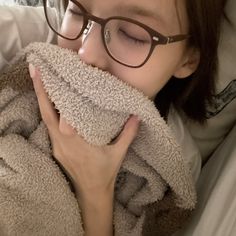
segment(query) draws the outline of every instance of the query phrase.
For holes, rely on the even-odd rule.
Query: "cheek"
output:
[[[131,81],[131,79],[128,81],[135,87],[141,91],[150,98],[154,97],[166,84],[176,72],[182,63],[183,59],[184,51],[182,46],[176,46],[170,47],[163,47],[155,54],[153,56],[146,64],[135,72],[132,73],[132,77],[136,77]]]
[[[139,68],[141,69],[121,69],[115,73],[118,78],[127,83],[133,87],[144,93],[147,97],[151,98],[155,96],[169,80],[171,76],[168,74],[161,73],[162,71],[153,69],[157,67],[153,67],[149,69]]]
[[[126,82],[140,91],[150,98],[154,97],[165,85],[170,79],[173,75],[175,71],[176,65],[176,63],[170,62],[172,61],[165,59],[167,60],[156,60],[158,59],[148,62],[147,64],[140,68],[136,69],[124,69],[117,70],[117,71],[116,75],[122,80]]]

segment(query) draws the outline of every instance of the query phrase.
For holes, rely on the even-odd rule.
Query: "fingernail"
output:
[[[140,119],[138,116],[139,115],[134,115],[135,118],[139,123]]]
[[[140,121],[139,117],[137,115],[133,115],[133,121],[134,119],[135,123],[139,123]]]
[[[35,65],[29,64],[29,72],[32,79],[33,77],[33,80],[36,76],[36,70],[34,66]]]

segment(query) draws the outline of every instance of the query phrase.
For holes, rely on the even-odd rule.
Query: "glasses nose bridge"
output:
[[[106,23],[106,19],[101,18],[91,14],[86,14],[87,22],[87,26],[88,26],[90,22],[95,22],[101,26],[101,28],[104,28],[104,26]]]

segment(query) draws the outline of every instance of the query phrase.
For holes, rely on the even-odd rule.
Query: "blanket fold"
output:
[[[141,121],[139,132],[129,149],[118,176],[115,189],[114,212],[114,229],[116,235],[169,235],[178,229],[188,217],[190,212],[194,209],[196,202],[196,194],[191,174],[188,166],[186,166],[179,146],[166,123],[161,117],[153,102],[146,97],[139,91],[110,74],[88,65],[81,61],[76,53],[56,46],[43,43],[33,43],[21,51],[14,59],[11,66],[0,75],[0,220],[0,235],[18,235],[16,230],[21,229],[22,235],[77,235],[83,235],[83,229],[79,206],[65,178],[51,157],[49,141],[46,128],[41,121],[36,97],[34,93],[27,69],[27,63],[32,63],[40,70],[44,86],[51,100],[60,113],[77,131],[86,141],[93,145],[104,145],[110,143],[120,132],[131,114],[138,115]],[[10,218],[14,211],[15,218],[11,219],[12,224],[2,223],[3,214]],[[5,225],[2,232],[1,224]],[[14,201],[14,207],[10,206]]]

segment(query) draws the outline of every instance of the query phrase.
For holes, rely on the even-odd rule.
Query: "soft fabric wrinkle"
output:
[[[129,149],[118,176],[115,190],[114,211],[114,226],[116,235],[169,235],[181,227],[195,206],[196,202],[196,195],[191,173],[183,158],[181,150],[170,129],[157,110],[153,102],[146,97],[139,91],[108,73],[88,65],[79,60],[78,55],[69,50],[44,43],[33,43],[21,51],[13,60],[11,68],[0,76],[0,95],[12,92],[14,99],[5,107],[6,97],[2,103],[4,108],[1,112],[0,126],[5,131],[10,120],[13,128],[4,135],[0,135],[0,155],[11,167],[19,172],[19,178],[7,177],[5,181],[4,195],[0,195],[0,203],[4,202],[4,207],[0,209],[0,216],[6,214],[6,219],[14,213],[15,217],[8,226],[12,236],[16,234],[17,227],[13,224],[20,216],[22,224],[25,228],[18,232],[27,232],[27,223],[29,219],[23,215],[31,216],[31,227],[28,232],[35,233],[40,223],[48,226],[40,229],[43,234],[47,231],[47,235],[56,235],[58,223],[62,235],[83,235],[83,230],[80,209],[75,197],[71,191],[68,182],[59,169],[52,157],[50,144],[46,127],[41,120],[35,96],[32,91],[32,83],[24,82],[29,76],[25,60],[39,68],[44,86],[51,100],[60,113],[77,131],[85,140],[93,145],[104,145],[109,143],[119,134],[128,118],[132,114],[138,115],[141,121],[141,125],[137,136]],[[14,203],[5,201],[7,197],[16,199]],[[14,191],[8,190],[8,184]],[[169,227],[169,222],[176,222]],[[54,218],[53,223],[49,220]]]

